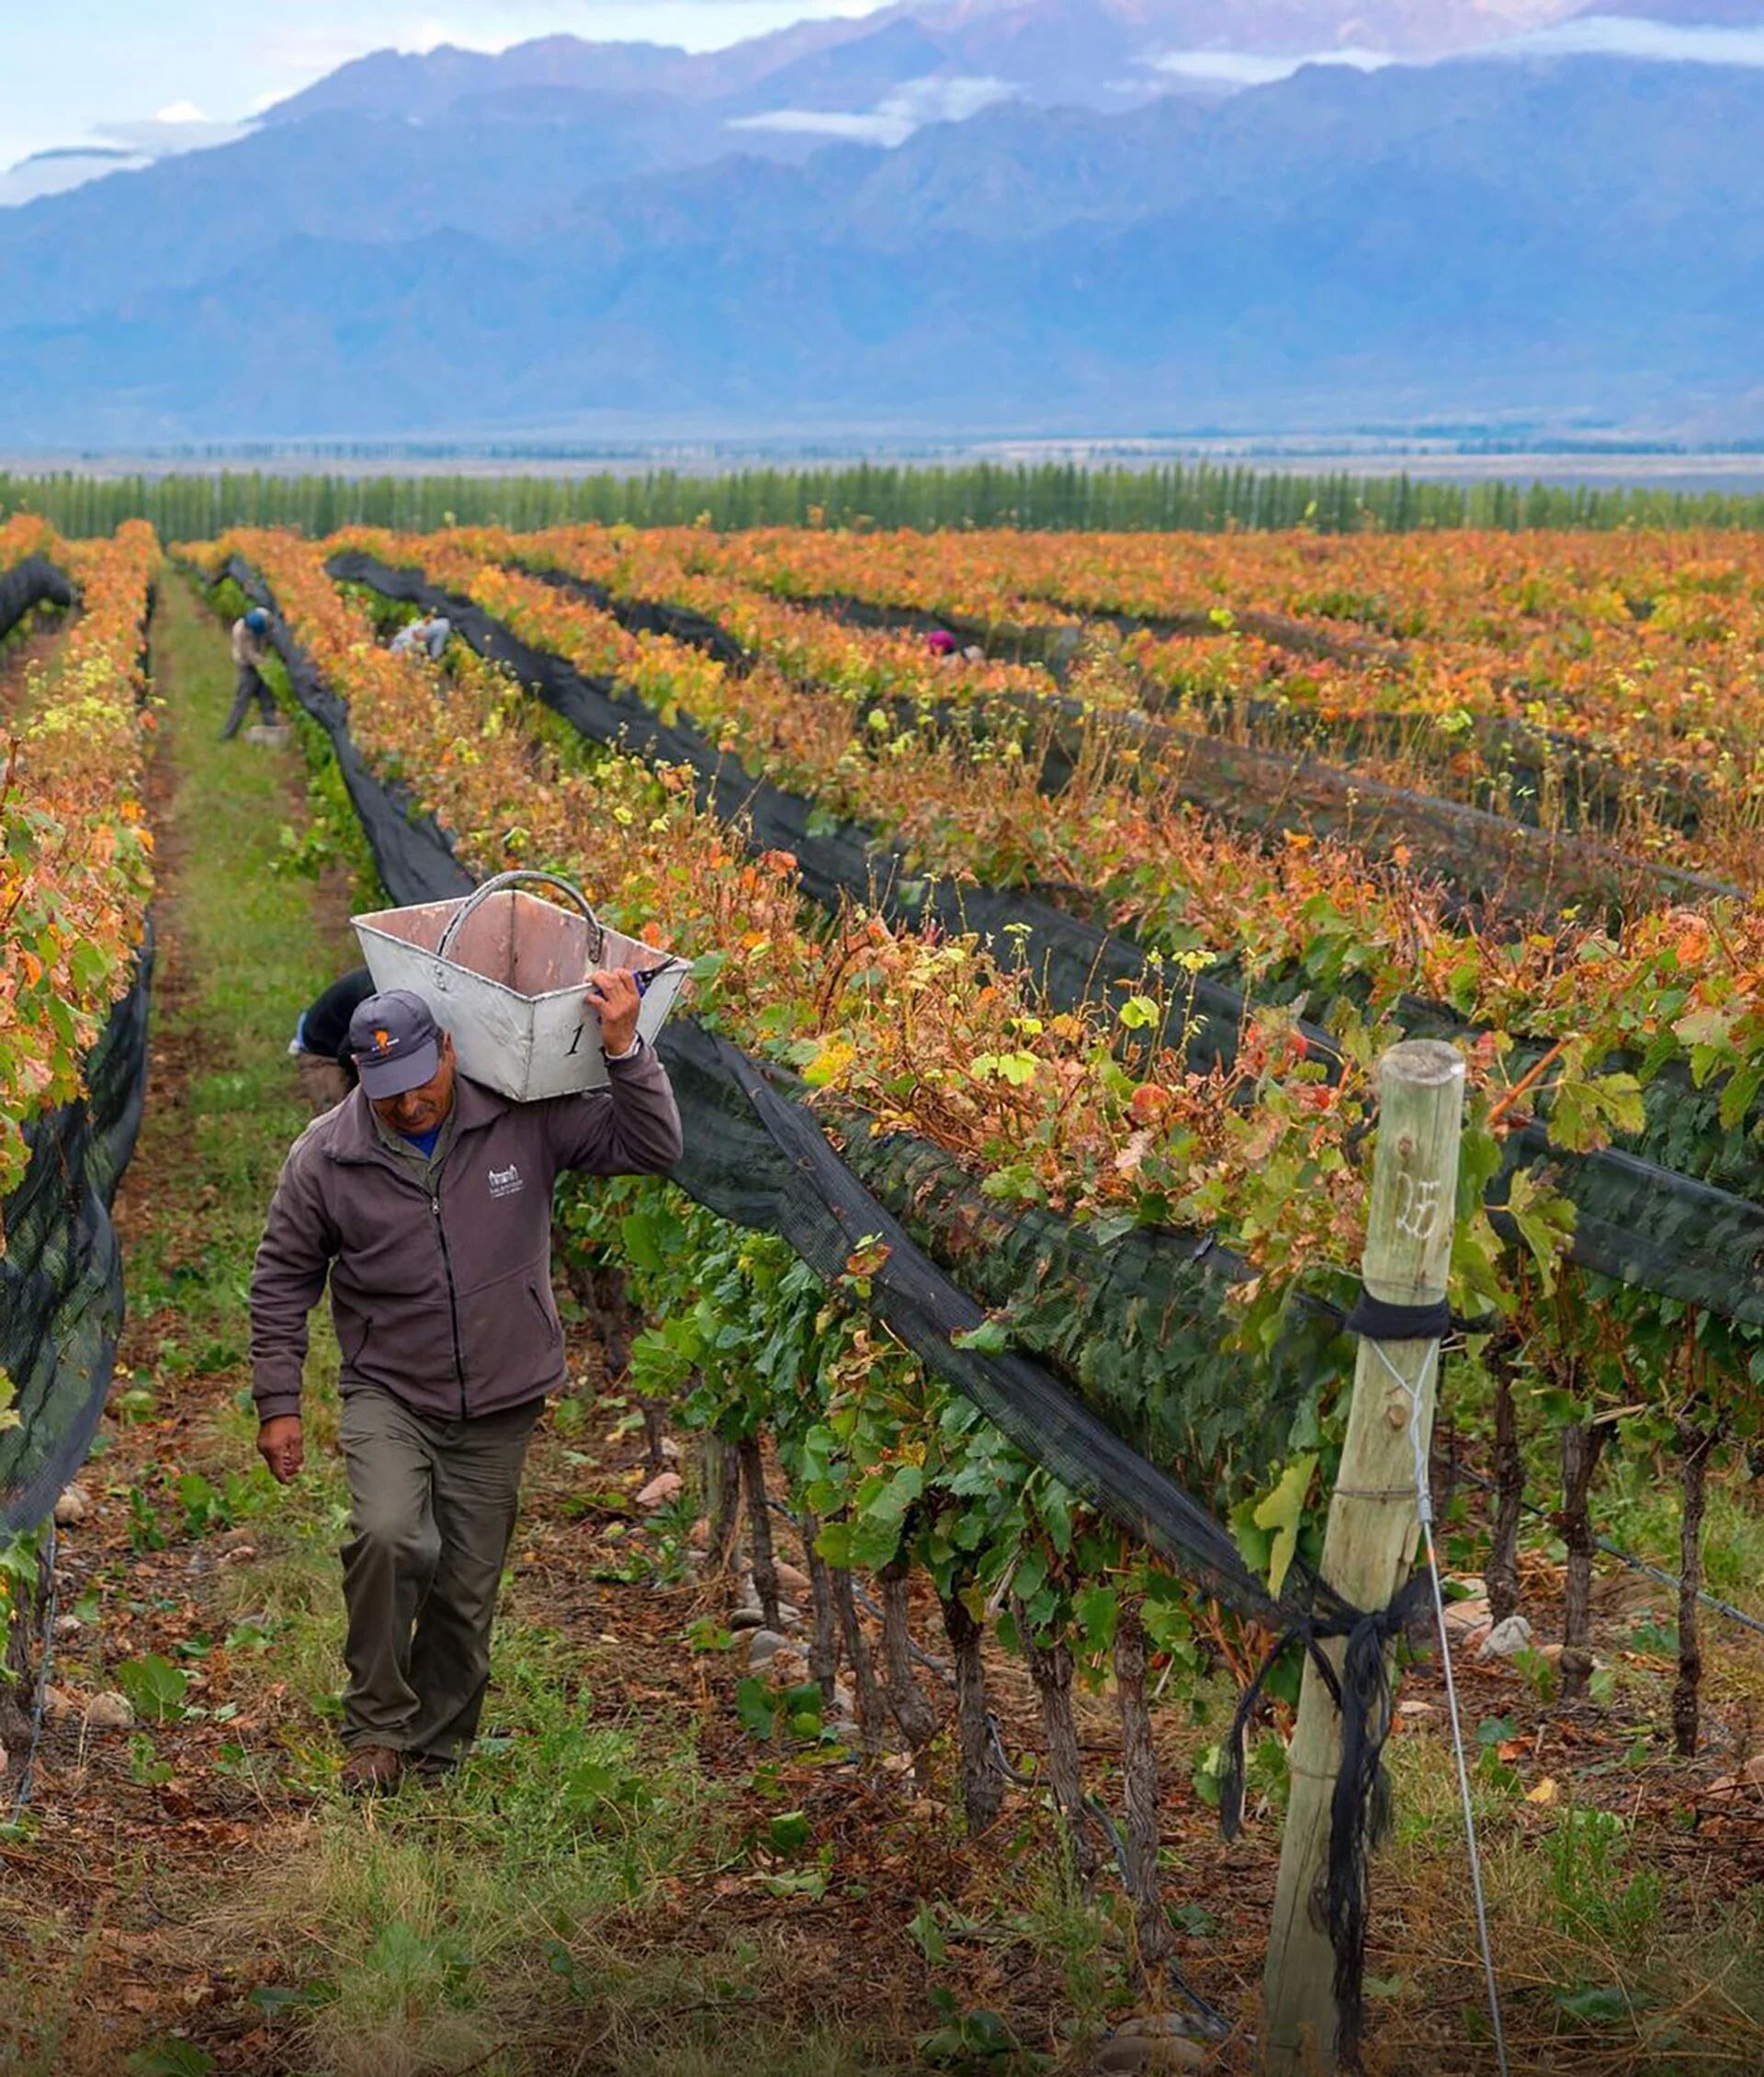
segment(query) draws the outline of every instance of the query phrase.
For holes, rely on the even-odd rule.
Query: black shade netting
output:
[[[6,638],[32,610],[46,604],[65,611],[75,604],[75,589],[67,575],[41,555],[32,555],[0,572],[0,639]]]
[[[109,1210],[133,1148],[145,1100],[153,950],[150,926],[129,991],[116,1006],[86,1064],[86,1095],[25,1125],[30,1158],[24,1180],[5,1203],[6,1254],[0,1260],[0,1362],[13,1381],[17,1425],[0,1431],[0,1532],[16,1533],[38,1526],[87,1452],[107,1397],[123,1313],[122,1261]]]
[[[946,614],[918,607],[885,605],[844,593],[785,595],[786,603],[825,614],[831,618],[868,629],[926,635],[944,629],[957,637],[964,647],[978,646],[998,660],[1023,664],[1041,664],[1063,680],[1083,647],[1084,628],[1074,624],[1007,622],[957,613]]]
[[[1363,814],[1341,827],[1342,792],[1368,784],[1381,798],[1376,828],[1424,848],[1417,862],[1458,882],[1468,894],[1510,892],[1514,898],[1559,901],[1589,897],[1633,901],[1651,887],[1692,897],[1711,885],[1699,875],[1634,859],[1597,842],[1538,830],[1546,808],[1565,831],[1607,830],[1620,823],[1641,793],[1657,815],[1694,835],[1710,793],[1703,775],[1667,760],[1641,762],[1610,754],[1571,732],[1496,716],[1476,716],[1448,751],[1474,744],[1484,767],[1477,797],[1499,804],[1488,822],[1524,825],[1540,841],[1503,836],[1491,873],[1464,843],[1479,824],[1453,821],[1451,802],[1355,778],[1334,765],[1300,759],[1317,826],[1372,841]],[[1224,699],[1202,678],[1194,691],[1253,724],[1264,744],[1303,752],[1324,748],[1335,758],[1411,755],[1438,736],[1435,716],[1427,710],[1327,710],[1301,697]],[[1236,630],[1301,658],[1405,670],[1413,659],[1401,644],[1377,635],[1345,632],[1263,609],[1234,610],[1226,623],[1208,611],[1146,615],[1086,608],[1083,624],[1107,626],[1119,634],[1216,640]],[[1016,622],[877,603],[832,593],[787,596],[787,602],[864,627],[922,633],[944,628],[1001,660],[1043,664],[1062,680],[1083,648],[1083,625]],[[648,626],[709,648],[730,661],[744,653],[733,637],[709,617],[665,601],[621,599],[601,585],[562,573],[534,569],[530,574],[582,595],[637,627]],[[1203,769],[1193,774],[1193,797],[1249,827],[1295,826],[1219,787]],[[1287,762],[1272,748],[1248,763],[1262,785]],[[1162,705],[1166,689],[1148,682],[1148,704]]]
[[[1374,856],[1406,850],[1409,871],[1442,881],[1464,906],[1500,919],[1549,915],[1572,903],[1627,915],[1662,905],[1711,899],[1738,891],[1712,878],[1636,858],[1612,844],[1579,835],[1546,831],[1523,819],[1396,786],[1304,752],[1284,752],[1193,730],[1126,720],[1114,725],[1117,734],[1159,753],[1160,767],[1175,773],[1184,796],[1240,831],[1272,834],[1298,830],[1357,845]]]
[[[545,704],[592,740],[693,770],[699,796],[724,819],[747,824],[755,849],[787,849],[797,857],[804,891],[828,907],[856,898],[910,923],[933,922],[989,936],[1006,962],[1021,961],[1053,1004],[1066,1006],[1148,984],[1144,948],[1032,893],[916,880],[901,852],[852,824],[828,829],[812,801],[751,775],[687,721],[665,722],[623,687],[581,675],[560,658],[526,644],[480,608],[406,571],[356,555],[333,559],[332,573],[447,615],[478,653],[514,671]],[[1539,1126],[1510,1135],[1491,1202],[1503,1204],[1515,1169],[1541,1168],[1577,1209],[1570,1259],[1596,1274],[1692,1304],[1747,1325],[1764,1325],[1764,1209],[1755,1200],[1757,1113],[1728,1128],[1719,1123],[1720,1085],[1695,1091],[1682,1074],[1664,1073],[1645,1092],[1647,1123],[1635,1146],[1576,1156],[1553,1147]],[[1252,1008],[1240,994],[1203,976],[1177,989],[1158,1039],[1180,1045],[1193,1072],[1231,1064]],[[1408,998],[1399,1010],[1408,1036],[1475,1036],[1449,1010]],[[1321,1026],[1299,1022],[1315,1058],[1331,1060],[1335,1043]]]
[[[1153,752],[1160,777],[1228,827],[1257,835],[1299,831],[1351,842],[1376,853],[1405,846],[1412,871],[1444,881],[1462,901],[1496,916],[1534,917],[1575,903],[1627,912],[1666,901],[1691,901],[1738,891],[1707,877],[1636,857],[1591,837],[1538,828],[1535,790],[1528,812],[1496,812],[1397,786],[1308,753],[1313,739],[1343,750],[1392,754],[1413,747],[1417,721],[1393,716],[1385,740],[1350,741],[1294,732],[1295,703],[1250,702],[1263,733],[1295,737],[1295,750],[1248,743],[1128,713],[1099,710],[1049,693],[1038,700],[996,697],[983,709],[938,707],[937,717],[963,730],[984,726],[1002,709],[1039,739],[1042,788],[1056,796],[1070,783],[1082,745],[1104,742],[1139,757]],[[1082,640],[1078,627],[996,628],[912,609],[883,609],[838,597],[794,602],[858,624],[919,631],[945,626],[1010,661],[1046,661],[1058,678]],[[612,615],[629,629],[669,634],[738,669],[754,660],[729,631],[705,615],[663,601],[624,599],[593,581],[536,570],[528,573]],[[908,726],[918,712],[910,702],[892,702],[899,721]],[[366,571],[367,558],[336,558],[338,574],[348,561]]]
[[[779,1094],[758,1065],[717,1035],[684,1021],[664,1032],[661,1048],[681,1103],[689,1147],[673,1178],[699,1202],[737,1223],[781,1235],[826,1283],[837,1283],[854,1252],[880,1244],[888,1257],[871,1274],[871,1307],[931,1371],[977,1405],[1023,1452],[1140,1542],[1165,1554],[1202,1589],[1256,1620],[1279,1622],[1277,1607],[1240,1558],[1229,1532],[1039,1364],[1015,1354],[987,1355],[956,1346],[952,1338],[978,1329],[988,1317],[981,1306],[938,1269],[895,1217],[843,1164],[808,1110]]]
[[[1382,1757],[1392,1722],[1391,1648],[1405,1638],[1418,1646],[1429,1630],[1433,1600],[1433,1575],[1425,1570],[1406,1580],[1383,1610],[1356,1611],[1317,1580],[1306,1582],[1312,1597],[1310,1611],[1282,1632],[1242,1694],[1224,1749],[1220,1812],[1225,1835],[1234,1838],[1242,1824],[1245,1740],[1269,1675],[1290,1647],[1299,1646],[1314,1666],[1341,1718],[1341,1749],[1331,1795],[1329,1848],[1318,1897],[1310,1901],[1330,1939],[1334,1958],[1333,1992],[1337,2014],[1336,2053],[1343,2066],[1357,2069],[1363,2022],[1363,1966],[1369,1903],[1369,1858],[1388,1831],[1393,1800]],[[1343,1641],[1339,1665],[1323,1646],[1331,1638]]]
[[[1227,1348],[1234,1325],[1230,1288],[1250,1273],[1240,1259],[1211,1240],[1165,1228],[1139,1227],[1114,1236],[1035,1206],[1003,1205],[988,1195],[953,1157],[926,1141],[901,1134],[872,1135],[867,1118],[822,1118],[830,1125],[845,1167],[896,1214],[913,1239],[967,1291],[1008,1320],[1013,1348],[1043,1358],[1073,1381],[1111,1428],[1156,1462],[1182,1464],[1191,1486],[1223,1498],[1256,1485],[1284,1452],[1301,1409],[1314,1405],[1341,1374],[1340,1316],[1333,1308],[1295,1298],[1288,1306],[1255,1394],[1245,1392],[1243,1362]]]

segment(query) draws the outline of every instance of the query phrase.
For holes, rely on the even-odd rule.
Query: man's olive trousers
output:
[[[491,1634],[500,1580],[514,1528],[523,1466],[543,1400],[478,1419],[441,1420],[415,1412],[385,1391],[357,1387],[345,1396],[341,1429],[352,1502],[351,1540],[342,1548],[347,1621],[344,1742],[389,1747],[416,1761],[448,1763],[463,1755],[477,1730],[488,1680]]]

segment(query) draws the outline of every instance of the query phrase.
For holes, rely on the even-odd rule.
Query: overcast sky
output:
[[[443,41],[486,49],[555,32],[712,48],[802,18],[865,15],[879,0],[62,0],[58,6],[20,7],[6,29],[6,62],[0,68],[0,171],[34,151],[103,140],[113,129],[165,114],[228,122],[251,114],[350,59],[376,48],[426,49]]]

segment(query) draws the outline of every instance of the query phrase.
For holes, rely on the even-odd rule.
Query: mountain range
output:
[[[1159,91],[1159,62],[1171,52],[1220,51],[1306,57],[1352,48],[1409,59],[1464,52],[1589,9],[1582,0],[907,0],[865,16],[804,23],[719,51],[695,53],[647,44],[595,44],[560,35],[492,55],[445,49],[422,57],[381,52],[344,67],[269,113],[272,122],[340,109],[425,118],[469,97],[513,89],[565,88],[605,94],[663,95],[730,119],[780,111],[864,114],[909,84],[940,78],[987,79],[1018,97],[1063,106],[1076,100],[1111,107]]]
[[[493,55],[451,50],[358,60],[266,114],[244,136],[0,212],[0,443],[121,446],[196,438],[982,435],[1415,423],[1432,418],[1648,424],[1712,438],[1761,429],[1764,382],[1754,344],[1764,318],[1764,0],[1603,0],[1575,17],[1557,0],[951,0],[796,28],[710,54],[554,38]]]

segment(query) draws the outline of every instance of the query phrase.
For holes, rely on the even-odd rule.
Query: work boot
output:
[[[404,1757],[398,1750],[374,1744],[363,1744],[351,1749],[345,1762],[341,1777],[342,1787],[350,1794],[375,1794],[383,1792],[396,1786],[404,1769]]]

